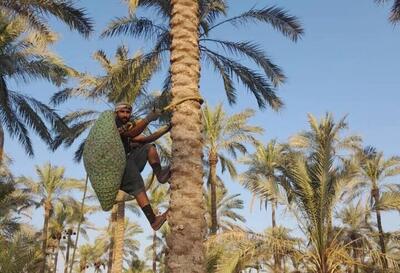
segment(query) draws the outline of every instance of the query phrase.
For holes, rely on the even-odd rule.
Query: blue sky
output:
[[[267,131],[261,139],[265,141],[276,138],[280,141],[286,141],[290,135],[307,128],[307,113],[311,113],[319,117],[329,110],[338,118],[347,114],[351,133],[362,135],[365,144],[374,146],[388,155],[400,154],[400,108],[398,104],[400,100],[400,79],[397,65],[400,58],[400,26],[395,27],[387,21],[389,6],[378,6],[371,0],[344,0],[328,1],[306,0],[301,1],[289,0],[272,1],[252,0],[241,1],[231,0],[229,15],[235,15],[253,6],[260,7],[275,5],[283,8],[299,18],[305,30],[305,36],[295,44],[266,25],[250,25],[246,28],[223,27],[214,37],[238,41],[243,40],[257,41],[266,52],[286,73],[288,80],[278,91],[285,103],[285,108],[278,113],[268,110],[258,112],[252,120],[253,124],[261,126]],[[98,39],[98,34],[113,17],[126,15],[127,9],[117,0],[98,0],[96,1],[79,1],[80,5],[86,8],[95,21],[96,32],[90,39],[86,40],[56,22],[51,21],[56,30],[60,32],[60,41],[54,46],[54,50],[63,57],[68,64],[79,70],[99,74],[99,67],[90,57],[96,49],[104,49],[111,57],[116,47],[122,43],[128,45],[132,53],[146,46],[146,42],[128,37],[121,37],[110,39]],[[84,178],[83,167],[72,162],[72,150],[62,150],[52,153],[34,136],[36,158],[27,158],[18,143],[7,136],[5,149],[14,161],[12,168],[17,175],[21,174],[34,176],[34,165],[49,161],[57,165],[64,165],[69,176]],[[256,108],[255,101],[242,86],[238,86],[238,104],[230,108],[223,93],[222,83],[212,70],[203,68],[202,72],[201,89],[202,94],[212,106],[222,101],[230,114],[248,108]],[[241,193],[246,202],[245,215],[251,228],[259,231],[269,225],[269,212],[255,210],[250,215],[248,207],[250,195],[234,182],[227,181],[231,193]],[[19,89],[46,102],[57,89],[42,82],[28,85],[17,85]],[[398,214],[390,214],[391,218],[386,215],[385,228],[390,229],[399,228]],[[75,100],[60,107],[61,114],[87,105]],[[162,75],[157,75],[150,85],[150,90],[158,90],[161,86]],[[294,221],[287,217],[280,217],[277,222],[294,227]],[[95,222],[105,220],[107,214],[98,214]],[[97,105],[98,109],[105,109],[105,105]]]

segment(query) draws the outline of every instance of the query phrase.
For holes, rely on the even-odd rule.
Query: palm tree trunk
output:
[[[2,163],[4,151],[4,132],[3,128],[0,123],[0,164]]]
[[[57,267],[58,261],[59,251],[60,239],[57,238],[56,252],[55,254],[54,263],[54,267],[53,272],[56,273],[57,273]]]
[[[357,255],[358,251],[357,249],[354,245],[353,248],[353,258],[356,263],[354,265],[354,269],[353,273],[359,273],[358,266],[357,261],[358,263],[359,258],[358,260],[358,253]]]
[[[109,249],[109,255],[107,269],[107,273],[112,273],[112,268],[114,257],[114,250],[115,232],[115,228],[117,217],[117,204],[115,204],[112,209],[110,222],[111,234]]]
[[[169,222],[172,231],[166,240],[169,248],[167,262],[167,270],[171,273],[201,273],[205,272],[205,250],[203,245],[206,229],[204,201],[202,190],[203,180],[202,151],[203,147],[202,132],[202,117],[199,101],[187,101],[177,106],[173,114],[171,135],[172,141],[172,171]],[[198,1],[188,0],[171,0],[171,74],[173,103],[185,98],[199,96],[199,78],[200,72],[198,35],[199,19],[199,10]]]
[[[115,232],[114,258],[113,264],[112,267],[112,272],[115,273],[120,273],[122,272],[123,264],[123,258],[124,254],[123,252],[124,246],[125,224],[125,202],[119,202],[117,205],[117,216]]]
[[[272,220],[272,227],[275,228],[276,228],[276,215],[277,201],[273,199],[271,207],[272,215],[271,214]],[[276,273],[281,272],[281,259],[279,255],[280,254],[274,254],[274,272]]]
[[[272,219],[272,227],[275,228],[276,226],[276,213],[277,203],[276,201],[272,201],[272,209],[271,207],[272,213],[271,217]]]
[[[71,236],[73,231],[71,230],[73,229],[68,229],[67,232],[67,244],[66,255],[64,267],[64,273],[68,273],[69,259],[69,255],[71,243]]]
[[[51,202],[52,201],[46,200],[44,204],[44,220],[42,236],[42,251],[43,259],[42,263],[41,272],[44,273],[46,272],[46,265],[47,251],[47,247],[48,229],[49,221],[52,211],[52,206]]]
[[[379,234],[379,243],[383,257],[382,258],[383,268],[386,269],[387,269],[387,261],[385,256],[386,254],[386,250],[384,236],[383,228],[381,218],[380,210],[377,208],[375,209],[376,213],[377,222]],[[378,204],[380,197],[379,189],[377,187],[373,187],[372,192],[372,197],[374,198],[375,204]]]
[[[157,248],[157,236],[156,231],[153,231],[153,241],[152,245],[153,255],[153,259],[152,268],[154,273],[158,272],[157,271],[157,250],[156,252]]]
[[[216,186],[217,178],[216,171],[216,167],[218,160],[218,156],[214,153],[210,153],[209,158],[209,166],[210,170],[209,177],[210,190],[211,198],[211,234],[213,235],[217,233],[218,228],[217,209]]]

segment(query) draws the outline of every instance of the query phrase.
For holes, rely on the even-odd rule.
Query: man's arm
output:
[[[133,138],[140,135],[146,128],[150,122],[155,120],[159,117],[160,113],[159,111],[154,111],[150,113],[144,118],[136,122],[135,121],[135,125],[127,131],[121,133],[123,136],[127,136]]]
[[[132,138],[132,142],[141,143],[150,143],[155,141],[165,134],[166,133],[171,129],[171,126],[164,126],[152,134],[147,136],[142,135],[138,135],[138,136]]]

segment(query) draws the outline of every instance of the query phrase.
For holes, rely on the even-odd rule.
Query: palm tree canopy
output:
[[[10,17],[16,17],[22,20],[33,30],[38,31],[42,35],[48,36],[51,35],[51,30],[47,23],[47,17],[52,16],[69,26],[73,30],[75,30],[86,37],[93,31],[93,24],[91,19],[87,17],[86,11],[82,8],[77,8],[73,2],[68,0],[4,0],[0,2],[0,11],[5,13]]]
[[[2,122],[0,125],[5,128],[12,138],[16,137],[25,149],[28,155],[33,156],[33,149],[28,129],[32,129],[37,135],[49,145],[53,142],[50,130],[47,126],[46,122],[58,132],[65,132],[67,128],[60,118],[52,108],[30,96],[24,94],[18,90],[11,90],[12,82],[21,82],[28,83],[34,80],[45,80],[57,86],[59,86],[65,82],[69,76],[75,73],[74,70],[65,65],[61,59],[54,54],[50,52],[46,44],[45,45],[34,35],[30,35],[26,30],[26,24],[22,21],[17,19],[9,20],[0,13],[0,49],[1,53],[0,58],[0,115]]]
[[[236,159],[238,153],[246,154],[248,150],[245,144],[256,144],[257,142],[255,136],[262,133],[263,129],[257,126],[253,126],[248,124],[250,118],[254,116],[254,111],[250,109],[229,116],[223,109],[222,104],[220,104],[213,109],[206,105],[203,109],[204,139],[205,145],[205,152],[209,157],[213,155],[218,157],[223,171],[227,169],[232,176],[236,176],[236,171],[233,162],[223,153],[226,152],[231,156]]]
[[[240,161],[249,167],[243,174],[239,176],[240,183],[256,197],[267,206],[267,202],[272,202],[283,203],[285,200],[282,189],[290,190],[283,176],[281,171],[284,166],[284,162],[287,157],[287,151],[285,147],[274,140],[272,140],[265,145],[261,144],[257,145],[255,153],[247,156]]]
[[[18,178],[19,182],[25,185],[30,189],[33,194],[37,195],[40,203],[41,203],[47,200],[52,202],[53,201],[61,198],[65,195],[67,191],[79,189],[80,191],[83,187],[83,181],[77,179],[69,178],[65,176],[65,169],[61,167],[54,166],[49,163],[42,166],[36,166],[36,173],[38,177],[38,181],[35,181],[27,177],[23,176]]]
[[[204,63],[210,65],[221,78],[223,82],[226,95],[230,104],[236,103],[237,97],[237,90],[235,86],[234,79],[245,86],[248,91],[253,94],[260,108],[264,108],[268,105],[276,111],[284,104],[276,94],[275,87],[281,84],[286,80],[282,71],[264,52],[257,43],[246,41],[227,41],[212,37],[214,29],[227,24],[236,27],[253,23],[260,23],[269,25],[293,41],[297,41],[303,35],[303,30],[297,18],[290,15],[282,9],[275,7],[267,7],[260,9],[253,8],[236,16],[227,18],[228,5],[222,0],[199,0],[200,16],[200,28],[199,37],[201,57]],[[154,41],[154,46],[148,54],[149,59],[156,58],[160,60],[166,59],[166,55],[169,51],[171,42],[169,20],[171,8],[167,0],[138,0],[129,6],[131,12],[126,16],[114,19],[103,33],[102,37],[109,37],[123,34],[138,38]],[[137,17],[132,11],[135,7],[152,9],[160,19]],[[262,74],[238,61],[234,57],[247,59],[262,69]],[[164,83],[164,90],[168,92],[171,83],[169,74]]]

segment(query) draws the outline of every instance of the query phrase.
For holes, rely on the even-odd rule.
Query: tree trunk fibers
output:
[[[123,252],[124,246],[125,224],[125,202],[119,202],[117,205],[117,216],[115,234],[114,255],[114,259],[112,267],[112,272],[115,273],[121,273],[123,268],[123,258],[124,254]]]
[[[203,146],[202,133],[202,116],[199,101],[188,100],[178,105],[173,113],[171,134],[172,142],[172,169],[169,223],[171,232],[167,239],[167,243],[169,248],[167,260],[167,269],[169,273],[205,273],[205,250],[203,245],[206,229],[204,201],[202,191],[203,178],[202,153]],[[199,10],[198,1],[188,0],[171,0],[171,63],[172,99],[173,103],[188,97],[199,96],[199,78],[200,72],[198,36],[199,18]]]
[[[210,170],[209,177],[210,188],[211,202],[211,233],[212,235],[216,234],[218,229],[217,208],[217,204],[216,181],[217,183],[216,166],[218,161],[217,155],[213,154],[209,154],[209,166]]]
[[[42,251],[43,259],[42,263],[41,272],[44,273],[46,272],[46,268],[47,250],[48,228],[49,222],[50,217],[52,213],[52,205],[50,201],[48,200],[46,200],[44,204],[44,220],[42,236]]]
[[[383,255],[382,260],[383,268],[386,269],[388,268],[386,257],[385,258],[386,252],[386,248],[385,244],[384,233],[382,223],[381,216],[379,208],[377,208],[375,209],[376,213],[377,223],[379,234],[379,243],[382,254]],[[374,199],[376,205],[377,204],[379,203],[380,196],[379,189],[376,187],[374,187],[371,194]]]
[[[153,231],[153,240],[152,247],[153,255],[152,268],[154,273],[157,273],[157,235],[156,231]]]
[[[112,273],[112,268],[114,257],[114,250],[115,232],[115,228],[117,217],[117,205],[115,204],[112,209],[110,221],[111,234],[110,238],[109,253],[107,268],[107,273]]]

